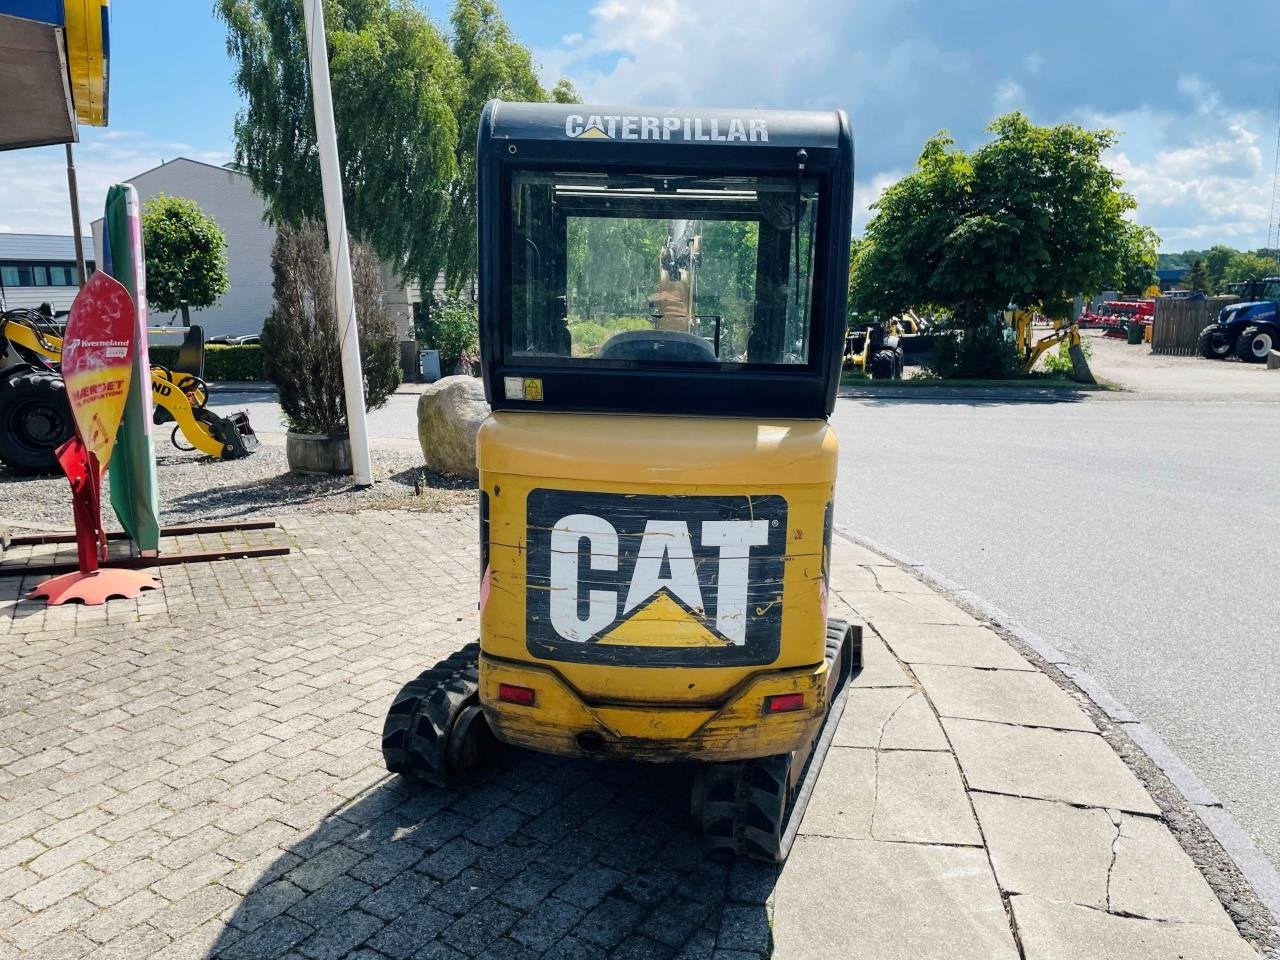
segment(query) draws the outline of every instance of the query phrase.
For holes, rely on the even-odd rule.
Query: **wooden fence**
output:
[[[1152,330],[1151,351],[1157,354],[1192,355],[1196,353],[1198,337],[1203,328],[1213,321],[1222,307],[1238,299],[1232,295],[1198,300],[1176,299],[1161,297],[1156,299]]]

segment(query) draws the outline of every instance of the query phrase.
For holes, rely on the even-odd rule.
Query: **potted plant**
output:
[[[277,387],[281,409],[288,428],[286,451],[290,469],[310,473],[351,474],[352,468],[341,364],[341,352],[328,253],[323,227],[313,220],[296,226],[280,225],[272,253],[274,309],[263,325],[261,344],[266,377]],[[381,407],[401,382],[395,328],[384,307],[381,269],[369,245],[357,242],[350,247],[366,409]]]

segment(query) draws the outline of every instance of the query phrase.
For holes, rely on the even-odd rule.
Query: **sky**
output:
[[[910,170],[926,138],[945,128],[966,149],[981,143],[992,117],[1017,108],[1039,123],[1073,122],[1117,130],[1122,137],[1105,159],[1139,201],[1137,219],[1156,228],[1166,252],[1223,243],[1246,249],[1264,245],[1271,222],[1280,108],[1280,4],[1273,0],[1092,0],[738,0],[505,0],[501,6],[517,36],[531,48],[548,85],[562,75],[571,78],[586,101],[609,104],[773,107],[847,110],[853,122],[857,157],[855,230],[865,224],[869,206],[888,184]],[[238,108],[221,24],[211,14],[212,0],[113,0],[110,123],[106,130],[83,128],[76,152],[85,227],[97,217],[108,186],[178,155],[220,164],[232,158],[232,125]],[[60,147],[0,153],[0,230],[70,233],[64,154]],[[442,24],[448,17],[447,0],[420,3]]]

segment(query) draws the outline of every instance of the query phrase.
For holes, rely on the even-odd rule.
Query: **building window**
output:
[[[77,276],[75,264],[71,262],[6,261],[0,264],[0,282],[6,287],[77,287]],[[94,271],[94,262],[88,261],[85,266],[90,276]]]

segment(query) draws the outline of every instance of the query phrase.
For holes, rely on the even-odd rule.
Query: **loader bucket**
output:
[[[224,417],[206,410],[202,413],[214,436],[223,444],[223,459],[236,459],[248,456],[257,450],[260,444],[259,439],[250,424],[247,411],[239,411]]]

